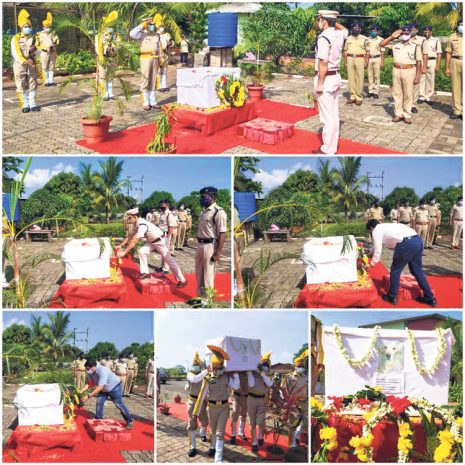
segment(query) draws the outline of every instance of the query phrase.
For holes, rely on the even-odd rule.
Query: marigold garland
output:
[[[245,104],[246,98],[245,88],[242,81],[238,80],[230,75],[222,75],[216,80],[215,87],[218,97],[223,105],[226,105],[232,107],[241,107]]]

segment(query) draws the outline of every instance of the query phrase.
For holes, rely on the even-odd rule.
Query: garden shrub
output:
[[[77,74],[82,74],[94,72],[96,68],[96,62],[94,54],[88,50],[80,50],[75,53],[66,52],[58,53],[56,64],[56,70],[63,73],[68,73],[72,75]]]
[[[359,237],[364,237],[366,234],[366,223],[363,221],[354,221],[352,222],[346,222],[340,223],[326,224],[322,225],[321,229],[317,228],[313,233],[321,237],[333,236],[352,235]]]
[[[68,237],[82,238],[83,237],[115,237],[120,238],[125,237],[125,233],[122,221],[121,223],[99,224],[85,224],[85,226],[66,231],[65,235]]]
[[[47,189],[42,188],[35,191],[30,196],[24,203],[21,208],[21,213],[22,221],[25,225],[34,222],[40,223],[41,218],[51,218],[55,217],[68,218],[71,206],[72,206],[68,196],[57,195],[52,193]],[[55,226],[55,221],[46,221],[42,224],[45,226]]]

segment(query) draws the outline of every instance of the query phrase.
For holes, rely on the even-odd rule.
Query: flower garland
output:
[[[222,104],[227,105],[230,107],[241,107],[245,104],[246,96],[245,92],[245,88],[242,81],[238,80],[231,75],[222,75],[216,80],[215,89],[220,100]]]
[[[438,327],[436,330],[439,340],[439,346],[435,361],[433,363],[430,368],[426,368],[421,365],[416,347],[414,334],[410,329],[406,329],[410,343],[410,346],[413,360],[418,371],[421,375],[433,375],[439,368],[441,360],[445,356],[447,347],[444,329]]]
[[[368,275],[367,266],[369,263],[369,259],[361,242],[357,242],[357,269],[361,277],[365,277]]]
[[[412,439],[413,437],[413,432],[410,427],[410,424],[401,420],[398,421],[399,436],[397,444],[398,452],[398,463],[408,463],[410,451],[413,447]]]
[[[339,349],[341,353],[351,367],[356,368],[361,368],[369,362],[373,355],[378,337],[379,337],[380,326],[375,326],[373,331],[373,335],[371,339],[370,344],[366,353],[363,357],[357,360],[350,357],[348,352],[343,343],[340,329],[338,325],[334,325],[333,330],[334,335]]]

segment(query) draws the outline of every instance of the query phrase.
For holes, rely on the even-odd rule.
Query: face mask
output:
[[[184,206],[180,206],[180,211],[184,211],[185,209],[185,207]]]
[[[296,370],[297,373],[299,374],[303,374],[305,372],[305,368],[301,367],[297,367]]]
[[[410,36],[409,34],[404,34],[400,36],[399,39],[400,41],[404,42],[409,40]]]
[[[87,372],[89,375],[93,374],[93,372],[90,368],[90,370],[87,370]]]
[[[161,26],[158,30],[159,33],[163,33],[164,32],[164,28],[162,27]]]
[[[203,207],[208,207],[212,204],[212,200],[210,198],[202,197],[201,196],[200,203]]]
[[[377,33],[377,32],[372,31],[371,33],[370,31],[370,35],[372,38],[376,38],[378,34]]]
[[[24,27],[22,30],[22,32],[26,35],[30,35],[32,31],[32,28],[30,27]]]
[[[130,355],[129,358],[132,359],[135,357],[132,355]]]
[[[262,366],[262,371],[266,373],[270,370],[269,369],[268,366]]]
[[[197,365],[193,365],[192,368],[192,372],[195,373],[199,373],[200,371],[200,367]]]
[[[416,30],[412,30],[411,33],[411,37],[412,37],[416,36],[418,31]]]
[[[461,25],[457,27],[457,31],[459,34],[463,34],[463,25]]]
[[[462,201],[458,201],[458,206],[462,206],[463,205],[463,201],[461,200]]]
[[[156,31],[155,30],[155,26],[152,24],[150,24],[148,28],[150,32]]]
[[[47,28],[49,27],[45,28],[44,29],[45,32],[50,32],[51,30],[51,28]]]
[[[114,29],[112,28],[107,28],[107,32],[112,33],[113,33]]]
[[[433,205],[437,202],[434,200],[433,199],[430,203],[432,204],[430,205]]]

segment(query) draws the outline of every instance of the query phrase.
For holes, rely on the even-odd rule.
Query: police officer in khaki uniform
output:
[[[432,105],[432,99],[435,89],[435,76],[436,72],[439,72],[440,68],[442,53],[442,48],[440,40],[437,38],[432,36],[432,27],[427,25],[428,26],[423,27],[423,31],[428,49],[427,73],[422,73],[420,83],[418,103],[420,104],[425,102],[430,105]]]
[[[190,208],[186,209],[187,215],[186,227],[186,231],[184,245],[183,247],[190,247],[189,244],[190,231],[191,231],[193,223],[193,220]]]
[[[457,30],[450,37],[446,49],[446,57],[445,72],[446,76],[451,77],[452,93],[453,107],[453,111],[450,116],[450,119],[463,119],[463,81],[462,83],[463,75],[463,21],[461,20],[458,25]]]
[[[429,53],[429,47],[425,37],[417,36],[418,30],[417,25],[414,23],[410,24],[411,28],[411,41],[419,46],[421,53],[422,57],[422,61],[420,81],[418,84],[414,84],[413,90],[412,103],[412,113],[419,113],[416,106],[419,100],[420,90],[421,76],[427,74],[427,70]]]
[[[128,397],[132,392],[134,383],[137,378],[138,374],[138,365],[133,353],[130,353],[128,359],[126,360],[127,370],[127,377],[126,382],[124,386],[124,395]]]
[[[405,201],[402,201],[401,205],[398,210],[398,221],[399,223],[411,226],[413,225],[413,210],[408,200],[403,200]]]
[[[190,447],[187,456],[192,457],[197,456],[196,441],[196,431],[198,427],[197,417],[195,420],[193,414],[195,405],[198,399],[202,385],[203,380],[208,373],[207,369],[201,369],[206,365],[197,352],[196,351],[192,363],[191,369],[187,374],[187,382],[185,389],[188,396],[187,403],[187,413],[188,417],[187,428]],[[201,426],[199,433],[202,442],[207,442],[206,431],[208,424],[208,417],[206,407],[206,402],[204,402],[197,416]]]
[[[374,200],[371,207],[366,212],[365,216],[365,220],[368,221],[371,219],[374,219],[380,222],[383,222],[385,218],[384,212],[383,208],[379,205],[379,200]]]
[[[399,212],[400,204],[398,203],[396,203],[394,207],[391,210],[389,214],[390,222],[393,223],[398,223]]]
[[[73,377],[74,384],[78,389],[82,389],[85,385],[86,373],[85,364],[86,360],[82,351],[78,356],[78,358],[74,361],[72,365]]]
[[[422,64],[422,56],[420,47],[415,42],[411,40],[411,26],[407,25],[400,30],[395,31],[392,35],[385,39],[380,43],[380,47],[384,47],[393,42],[392,46],[393,58],[393,80],[392,89],[394,101],[395,115],[392,119],[393,122],[398,122],[402,120],[408,124],[412,123],[411,117],[413,101],[413,86],[420,83]]]
[[[23,9],[18,16],[18,25],[21,31],[13,36],[11,40],[11,51],[13,59],[13,70],[15,81],[16,89],[22,113],[36,112],[41,110],[36,104],[37,75],[35,59],[35,55],[37,50],[36,37],[32,32],[32,24],[29,18],[29,13]]]
[[[369,35],[366,41],[366,47],[368,58],[368,92],[367,97],[372,97],[375,99],[379,99],[380,79],[381,70],[384,66],[384,58],[385,48],[379,46],[383,39],[379,34],[381,28],[377,25],[373,25],[370,29]]]
[[[46,20],[42,21],[43,28],[44,29],[37,34],[37,47],[40,51],[40,56],[42,71],[42,78],[44,86],[56,86],[54,79],[54,72],[57,55],[57,47],[59,44],[59,38],[52,30],[52,25],[53,19],[52,14],[48,11]]]
[[[247,407],[250,426],[252,434],[252,452],[258,452],[258,446],[262,446],[264,442],[265,423],[266,403],[269,390],[273,383],[269,376],[271,364],[270,358],[271,351],[262,356],[261,361],[257,368],[257,371],[247,371],[249,395],[247,399]],[[258,427],[258,437],[257,434],[257,425]]]
[[[350,104],[356,103],[356,105],[361,105],[363,100],[364,69],[368,67],[368,57],[366,45],[367,37],[361,34],[361,23],[357,22],[353,22],[351,26],[351,35],[349,35],[345,43],[344,50],[344,60],[347,71],[348,78],[349,96],[347,103]]]
[[[204,377],[199,395],[193,411],[195,421],[200,413],[203,403],[206,402],[208,418],[212,436],[208,453],[210,457],[215,456],[215,463],[222,463],[223,457],[224,435],[227,421],[229,417],[229,404],[228,399],[229,393],[229,389],[236,390],[240,388],[240,382],[238,372],[230,376],[224,373],[224,362],[230,359],[228,355],[222,348],[212,345],[207,345],[208,349],[212,352],[209,369],[210,373]]]
[[[415,208],[413,212],[413,216],[414,228],[416,232],[420,237],[425,247],[426,246],[429,223],[429,212],[426,206],[426,202],[423,198],[420,202],[419,206]]]
[[[182,203],[176,212],[178,220],[178,229],[176,245],[175,249],[182,251],[185,243],[186,229],[187,222],[188,216],[184,205]]]
[[[162,59],[162,55],[160,37],[155,28],[161,23],[161,15],[156,14],[153,19],[147,18],[138,26],[130,31],[130,37],[135,40],[139,41],[140,47],[140,61],[141,83],[140,90],[142,95],[143,109],[147,111],[153,108],[160,108],[156,100],[156,92],[160,62]]]
[[[239,437],[246,442],[247,439],[245,435],[245,425],[247,416],[248,404],[248,396],[249,394],[247,374],[244,372],[239,373],[240,384],[240,388],[233,392],[232,401],[231,424],[231,435],[230,444],[236,444],[237,426],[237,422],[239,419]]]
[[[219,262],[225,239],[225,235],[227,228],[227,216],[225,210],[216,204],[217,188],[209,186],[200,190],[200,202],[203,208],[202,212],[199,217],[197,236],[198,246],[195,258],[195,266],[197,281],[197,292],[199,297],[206,297],[205,290],[214,288],[214,280],[216,264]]]
[[[153,357],[152,357],[148,360],[145,371],[146,387],[146,392],[145,397],[154,397],[154,375],[155,365]]]
[[[427,206],[429,223],[428,228],[427,238],[426,242],[425,247],[432,250],[433,241],[435,236],[436,228],[438,228],[440,224],[440,211],[436,204],[436,199],[432,198]]]
[[[99,364],[113,371],[113,368],[114,362],[109,355],[110,354],[105,353],[103,356],[102,360],[98,363],[101,363]]]
[[[177,224],[177,220],[171,208],[171,201],[168,199],[162,199],[159,204],[160,208],[160,216],[159,223],[158,227],[164,232],[165,236],[165,241],[169,249],[172,256],[174,255],[171,251],[172,238],[176,233]],[[163,260],[161,270],[165,273],[169,272],[168,271],[166,263]]]
[[[450,221],[449,221],[451,228],[451,239],[450,248],[453,249],[455,248],[460,249],[459,245],[462,232],[463,228],[463,198],[459,197],[456,203],[452,207],[450,213]]]
[[[289,392],[292,392],[294,397],[298,400],[296,411],[291,413],[290,423],[291,425],[290,444],[291,448],[296,448],[298,444],[300,434],[305,435],[308,430],[308,356],[309,352],[307,348],[300,356],[294,359],[294,371],[284,376],[282,380],[281,387]]]
[[[170,211],[174,220],[175,224],[173,227],[171,236],[170,237],[170,247],[171,255],[175,257],[174,251],[176,248],[178,234],[179,222],[176,209],[172,206],[171,205],[170,210]]]
[[[125,357],[125,354],[121,353],[119,356],[118,360],[114,361],[113,363],[113,367],[112,371],[120,378],[123,394],[124,396],[124,389],[126,382],[128,374],[128,369]]]

